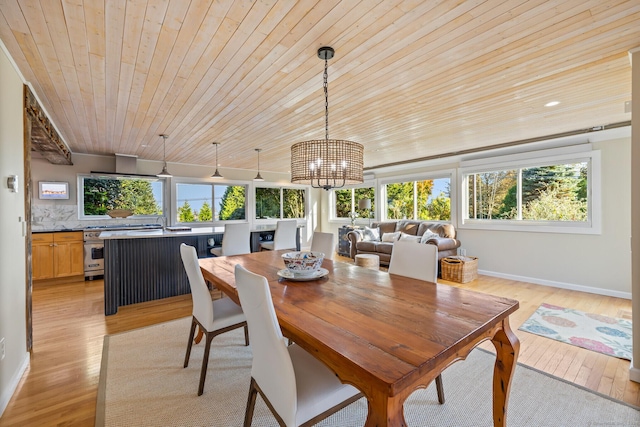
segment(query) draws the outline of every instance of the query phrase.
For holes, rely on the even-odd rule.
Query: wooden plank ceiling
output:
[[[631,99],[631,70],[627,51],[640,46],[640,1],[568,0],[407,1],[395,0],[215,0],[0,0],[0,38],[73,153],[136,155],[143,159],[163,160],[161,133],[167,133],[167,161],[215,166],[214,140],[218,142],[220,167],[256,169],[255,148],[261,148],[261,170],[288,172],[291,146],[296,141],[324,138],[323,61],[316,56],[317,48],[329,44],[337,53],[329,63],[329,137],[364,143],[366,168],[402,161],[628,121],[623,104]],[[544,107],[551,100],[560,102],[556,107]]]

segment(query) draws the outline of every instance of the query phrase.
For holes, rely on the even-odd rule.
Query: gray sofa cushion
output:
[[[373,223],[372,227],[378,227],[381,236],[385,233],[395,233],[399,232],[405,235],[422,237],[427,230],[438,235],[427,237],[425,244],[435,244],[438,248],[438,257],[456,255],[457,249],[461,244],[456,238],[456,228],[451,224],[446,224],[427,221],[411,220],[400,220],[398,221],[386,221],[379,223]],[[355,230],[348,233],[348,238],[350,242],[350,254],[352,258],[361,253],[378,254],[382,265],[388,264],[393,247],[393,242],[369,241],[363,241],[363,230]]]

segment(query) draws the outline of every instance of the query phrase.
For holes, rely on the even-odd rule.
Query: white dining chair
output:
[[[244,426],[250,427],[252,420],[257,393],[261,396],[281,426],[310,426],[318,422],[359,399],[362,395],[359,390],[350,385],[341,383],[333,371],[317,359],[296,344],[288,345],[280,329],[266,278],[251,272],[238,264],[235,267],[235,279],[240,301],[246,313],[253,356],[250,387],[245,415]]]
[[[394,243],[388,270],[388,274],[395,274],[433,283],[437,283],[438,264],[438,249],[436,245],[422,243],[411,241],[399,240]],[[442,378],[440,374],[436,378],[436,387],[439,403],[442,404],[445,402]]]
[[[332,260],[334,259],[335,247],[335,236],[333,233],[321,232],[315,232],[313,234],[311,248],[311,252],[321,252],[325,254],[324,258]]]
[[[197,253],[194,247],[182,243],[180,247],[181,258],[189,280],[193,304],[192,321],[184,363],[184,368],[188,367],[189,359],[197,325],[205,334],[205,346],[198,389],[198,396],[202,395],[207,371],[211,343],[214,337],[223,333],[242,327],[245,333],[245,344],[249,346],[249,339],[246,319],[241,307],[228,298],[223,298],[212,301],[210,292],[205,282],[198,263]]]
[[[251,252],[250,247],[250,223],[226,223],[221,247],[217,248],[213,248],[209,251],[216,256],[229,256],[234,255],[247,254]]]
[[[437,282],[438,264],[438,250],[436,245],[404,240],[394,242],[388,270],[389,274],[395,274],[435,283]]]
[[[294,220],[283,220],[277,221],[275,230],[273,240],[269,242],[261,242],[260,245],[261,250],[270,250],[291,249],[295,250],[296,246],[296,240],[297,220],[293,219]]]

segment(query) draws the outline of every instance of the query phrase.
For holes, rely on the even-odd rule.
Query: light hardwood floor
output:
[[[116,315],[104,317],[103,280],[50,285],[35,285],[33,296],[34,347],[30,365],[0,420],[0,426],[94,426],[96,399],[104,336],[191,315],[191,299],[189,295],[129,306],[121,307]],[[543,302],[610,316],[630,318],[632,301],[553,288],[485,276],[474,281],[466,284],[440,281],[444,283],[520,300],[520,309],[511,316],[511,325],[521,342],[519,362],[626,402],[640,406],[640,385],[628,380],[629,361],[607,356],[516,330]],[[482,348],[491,349],[491,344],[485,343]],[[346,258],[336,257],[337,260],[351,261]]]

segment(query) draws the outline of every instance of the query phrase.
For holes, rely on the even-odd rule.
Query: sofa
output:
[[[397,221],[385,221],[377,223],[373,223],[371,228],[355,229],[346,234],[350,244],[350,256],[353,260],[357,254],[374,254],[379,256],[381,265],[389,265],[394,242],[400,239],[413,240],[438,246],[438,259],[449,256],[457,255],[457,249],[462,244],[456,238],[456,231],[453,225],[449,224],[417,220],[399,220]]]

